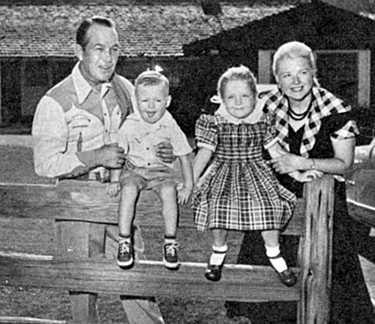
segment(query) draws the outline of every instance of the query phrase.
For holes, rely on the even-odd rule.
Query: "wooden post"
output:
[[[306,201],[305,212],[306,221],[305,226],[305,234],[303,240],[303,250],[301,264],[302,277],[301,298],[299,304],[299,314],[298,323],[303,324],[324,324],[328,323],[330,314],[331,271],[332,255],[332,233],[334,206],[334,180],[332,176],[326,176],[305,185],[305,197]]]
[[[68,259],[86,259],[92,256],[98,256],[103,252],[104,236],[104,226],[100,224],[94,224],[86,222],[73,221],[55,221],[55,236],[58,246],[57,252],[57,257]],[[70,293],[71,306],[73,319],[73,323],[80,323],[95,324],[99,323],[99,319],[96,302],[97,300],[97,294],[89,293],[68,292]],[[100,237],[102,237],[101,242],[102,242],[100,246]]]

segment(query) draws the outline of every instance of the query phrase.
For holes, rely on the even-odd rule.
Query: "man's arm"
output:
[[[35,170],[38,175],[52,178],[62,176],[77,176],[85,173],[96,167],[101,166],[115,168],[120,167],[124,162],[125,156],[122,148],[115,145],[106,145],[97,149],[78,153],[74,152],[67,152],[68,138],[68,129],[65,120],[65,115],[62,109],[58,103],[50,97],[43,97],[38,106],[34,118],[32,130],[32,134],[34,143],[34,158]]]
[[[68,140],[68,130],[65,121],[65,115],[61,107],[56,101],[49,97],[43,97],[37,107],[33,122],[32,133],[34,144],[34,158],[35,170],[38,175],[52,178],[69,173],[76,169],[81,169],[85,166],[83,162],[79,160],[76,154],[66,152]]]

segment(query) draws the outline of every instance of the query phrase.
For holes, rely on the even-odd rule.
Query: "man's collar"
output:
[[[79,61],[74,67],[72,72],[72,76],[74,85],[77,95],[78,99],[78,103],[81,104],[85,101],[91,92],[95,90],[92,87],[88,82],[83,76],[79,68]],[[111,83],[104,83],[103,85],[107,88],[111,87]]]

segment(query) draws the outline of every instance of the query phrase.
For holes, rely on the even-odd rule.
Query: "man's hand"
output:
[[[173,154],[173,146],[168,142],[162,142],[155,146],[155,150],[156,156],[162,160],[162,162],[166,163],[170,163],[174,162],[176,158]]]
[[[118,143],[113,143],[111,144],[102,146],[102,147],[96,150],[95,149],[96,158],[95,156],[96,160],[97,165],[98,165],[109,168],[119,168],[123,166],[126,157],[124,153],[124,149],[123,148],[118,146]]]

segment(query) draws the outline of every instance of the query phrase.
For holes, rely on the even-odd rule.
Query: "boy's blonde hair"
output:
[[[224,90],[226,85],[229,81],[236,80],[242,80],[246,82],[249,86],[250,90],[254,97],[254,98],[257,96],[256,79],[250,69],[242,65],[238,67],[232,67],[225,71],[219,79],[217,87],[217,91],[219,95],[223,100],[224,96]]]
[[[154,85],[164,84],[166,92],[166,94],[168,94],[170,85],[168,78],[159,72],[151,70],[149,71],[145,71],[140,74],[135,81],[135,89],[136,93],[137,91],[138,86],[143,85],[147,86]]]
[[[292,59],[297,58],[303,58],[308,61],[310,66],[313,71],[313,78],[315,86],[319,86],[318,81],[315,76],[317,70],[315,57],[311,48],[305,44],[301,42],[295,41],[291,41],[293,42],[288,42],[284,44],[279,47],[274,55],[273,59],[273,63],[272,67],[275,78],[277,75],[280,61],[286,58]]]

